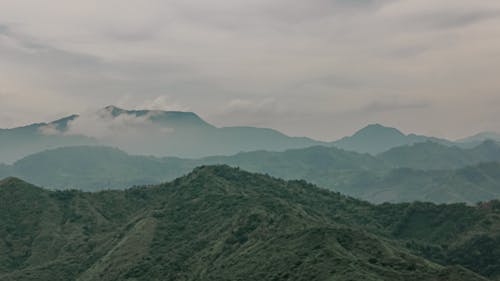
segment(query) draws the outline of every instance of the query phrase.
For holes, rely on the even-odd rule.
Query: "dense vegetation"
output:
[[[385,204],[376,206],[316,187],[303,181],[286,181],[225,166],[207,166],[196,169],[188,175],[162,185],[134,188],[123,191],[106,191],[94,193],[75,191],[47,191],[11,177],[0,182],[0,280],[283,280],[500,280],[500,235],[500,202],[487,202],[473,207],[462,204],[438,205],[427,203]]]
[[[160,183],[183,175],[200,165],[224,164],[287,179],[304,179],[322,187],[376,203],[385,202],[409,202],[417,200],[440,203],[465,202],[473,204],[482,201],[500,198],[500,166],[498,162],[480,163],[484,161],[500,160],[500,146],[491,142],[486,142],[470,150],[430,143],[425,143],[393,149],[378,156],[347,151],[331,147],[318,146],[314,147],[276,152],[261,151],[242,153],[230,156],[209,157],[197,160],[173,158],[160,158],[129,155],[119,150],[105,147],[75,147],[61,148],[32,155],[21,160],[10,166],[0,164],[0,177],[15,176],[42,186],[61,189],[78,188],[89,191],[108,189],[121,189],[135,185]],[[428,169],[424,169],[427,162]]]

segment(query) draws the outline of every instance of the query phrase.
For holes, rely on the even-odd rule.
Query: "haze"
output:
[[[228,0],[198,1],[189,0],[177,1],[62,1],[50,0],[28,1],[0,1],[0,128],[12,127],[34,122],[47,121],[70,114],[84,112],[110,104],[128,108],[140,108],[193,111],[216,126],[245,125],[274,128],[291,135],[303,135],[328,141],[348,134],[369,123],[380,123],[401,128],[405,131],[454,139],[481,131],[499,131],[500,115],[500,98],[498,77],[500,61],[500,2],[496,0],[334,0],[299,1],[295,0],[253,1]]]

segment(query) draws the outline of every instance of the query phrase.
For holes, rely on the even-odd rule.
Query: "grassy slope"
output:
[[[373,205],[321,189],[301,181],[288,182],[223,166],[211,166],[197,169],[187,176],[159,186],[93,193],[70,191],[49,192],[14,179],[8,179],[0,183],[0,254],[0,280],[295,280],[487,280],[459,266],[444,267],[438,264],[461,264],[495,280],[500,274],[495,261],[486,259],[477,264],[461,256],[473,244],[498,238],[498,208],[492,204],[476,208],[459,205],[448,206],[427,204]],[[497,243],[491,250],[499,249]]]

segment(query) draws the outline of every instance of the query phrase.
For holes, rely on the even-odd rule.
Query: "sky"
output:
[[[244,125],[275,128],[290,135],[311,137],[322,140],[333,140],[349,134],[370,123],[379,123],[411,132],[455,139],[482,131],[500,131],[500,0],[210,0],[64,0],[0,0],[0,128],[7,128],[35,122],[48,121],[71,114],[91,111],[111,104],[130,109],[140,108],[193,111],[212,124],[219,126]]]

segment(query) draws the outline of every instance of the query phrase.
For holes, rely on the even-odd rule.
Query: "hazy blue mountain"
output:
[[[404,168],[394,169],[382,174],[378,174],[370,173],[360,174],[351,181],[340,187],[337,190],[358,198],[364,199],[374,203],[393,202],[411,202],[415,201],[441,203],[462,202],[473,204],[482,201],[486,201],[500,198],[500,163],[496,162],[483,163],[454,170],[439,170],[429,171]]]
[[[446,144],[451,144],[451,142],[443,139],[412,134],[405,135],[400,131],[394,128],[383,126],[379,124],[372,124],[358,131],[351,136],[345,137],[337,141],[333,142],[334,146],[347,150],[363,153],[377,154],[388,150],[395,147],[429,141]]]
[[[144,136],[144,142],[135,143],[131,145],[118,146],[128,152],[139,154],[148,154],[158,156],[170,156],[194,158],[217,155],[229,155],[244,151],[266,150],[273,151],[282,151],[293,148],[302,148],[323,143],[304,137],[289,137],[273,129],[249,127],[226,127],[218,128],[206,122],[194,113],[188,112],[155,111],[145,110],[131,111],[110,106],[105,109],[110,111],[115,118],[125,115],[141,117],[145,116],[155,124],[159,125],[161,129],[172,130],[160,136],[152,142],[147,141],[148,135]]]
[[[40,281],[183,280],[286,280],[309,281],[336,280],[475,281],[499,280],[500,236],[500,203],[494,201],[471,207],[462,204],[440,205],[421,203],[376,206],[316,187],[303,181],[286,181],[223,166],[208,166],[195,169],[192,173],[169,183],[120,191],[89,193],[74,191],[48,191],[11,177],[0,182],[0,280],[11,281],[36,280]]]
[[[500,161],[500,145],[492,141],[485,141],[477,146],[470,148],[460,148],[456,146],[448,146],[432,142],[418,143],[394,148],[377,156],[388,163],[396,167],[403,167],[428,170],[431,169],[449,169],[458,168],[483,162]]]
[[[160,124],[165,127],[170,128],[177,130],[207,129],[215,129],[215,127],[205,121],[193,112],[173,111],[149,110],[128,110],[117,107],[112,105],[104,108],[103,111],[105,112],[109,112],[112,117],[119,117],[124,115],[136,117],[145,117],[150,120],[154,123]]]
[[[71,116],[48,123],[38,123],[27,126],[9,129],[0,129],[0,163],[10,163],[23,157],[34,153],[49,149],[63,146],[78,145],[91,145],[99,143],[95,139],[83,136],[72,136],[43,132],[44,128],[49,128],[56,130],[64,131],[69,121],[73,120],[77,116]]]
[[[477,145],[487,140],[491,140],[493,141],[500,142],[500,133],[494,132],[482,132],[472,136],[457,140],[456,142],[459,146],[466,147],[472,147]]]
[[[67,147],[50,150],[34,154],[17,161],[11,166],[0,166],[0,176],[3,169],[3,176],[16,176],[42,186],[65,189],[70,188],[80,188],[86,190],[116,189],[141,184],[151,184],[173,179],[187,173],[196,166],[210,164],[225,164],[242,167],[251,171],[267,173],[280,177],[291,179],[309,179],[319,183],[332,184],[332,179],[336,182],[347,181],[351,177],[357,175],[358,171],[381,171],[387,167],[379,160],[371,155],[352,152],[320,146],[301,149],[288,150],[284,152],[274,152],[260,151],[237,154],[233,156],[226,156],[210,157],[199,159],[161,158],[145,156],[133,156],[115,148],[82,146],[84,147]]]
[[[105,147],[76,147],[60,148],[35,154],[18,161],[11,166],[4,165],[0,166],[0,177],[16,176],[45,187],[62,189],[75,188],[91,191],[107,189],[117,189],[144,184],[155,184],[173,179],[187,173],[198,165],[225,164],[255,172],[265,173],[286,179],[305,179],[322,187],[376,203],[387,202],[429,201],[438,203],[461,202],[471,203],[500,198],[500,180],[494,173],[500,174],[500,166],[496,163],[472,165],[485,157],[487,143],[473,150],[478,154],[475,158],[470,157],[461,162],[462,166],[458,167],[455,162],[455,158],[450,158],[453,167],[461,169],[432,170],[399,168],[382,159],[369,155],[321,146],[277,152],[258,151],[226,156],[210,157],[199,159],[161,158],[142,156],[133,156],[117,149]],[[426,162],[419,161],[417,166]],[[431,158],[426,161],[435,161]],[[451,148],[443,146],[446,150]]]
[[[41,123],[18,128],[0,130],[0,163],[10,163],[25,156],[48,149],[66,146],[96,144],[117,147],[129,153],[136,154],[162,156],[173,156],[194,158],[217,155],[229,155],[244,151],[264,150],[279,151],[294,148],[301,148],[324,143],[303,137],[289,137],[275,130],[262,128],[248,127],[228,127],[218,128],[206,122],[194,113],[190,112],[147,110],[126,110],[111,105],[93,114],[82,116],[74,115],[49,123]]]
[[[343,149],[363,153],[378,154],[395,147],[430,141],[446,145],[455,145],[451,142],[443,139],[412,134],[406,135],[396,129],[377,124],[369,125],[352,135],[330,143],[317,141],[306,137],[291,137],[272,129],[249,127],[214,127],[194,113],[190,112],[150,110],[128,110],[112,106],[108,106],[93,114],[73,115],[48,123],[42,123],[11,129],[0,129],[0,163],[11,163],[25,156],[45,150],[59,147],[83,145],[100,145],[117,147],[131,154],[180,157],[185,158],[198,158],[217,155],[228,155],[259,150],[277,151],[321,145],[326,146],[333,146]],[[461,143],[455,144],[465,147],[471,147],[471,142]]]
[[[144,156],[133,156],[115,148],[103,147],[92,147],[82,146],[80,147],[69,147],[59,148],[34,154],[24,158],[3,169],[11,173],[3,176],[16,176],[39,185],[54,188],[67,189],[76,188],[90,191],[122,188],[136,185],[158,183],[173,179],[191,170],[193,166],[189,161],[173,158],[159,158]]]

